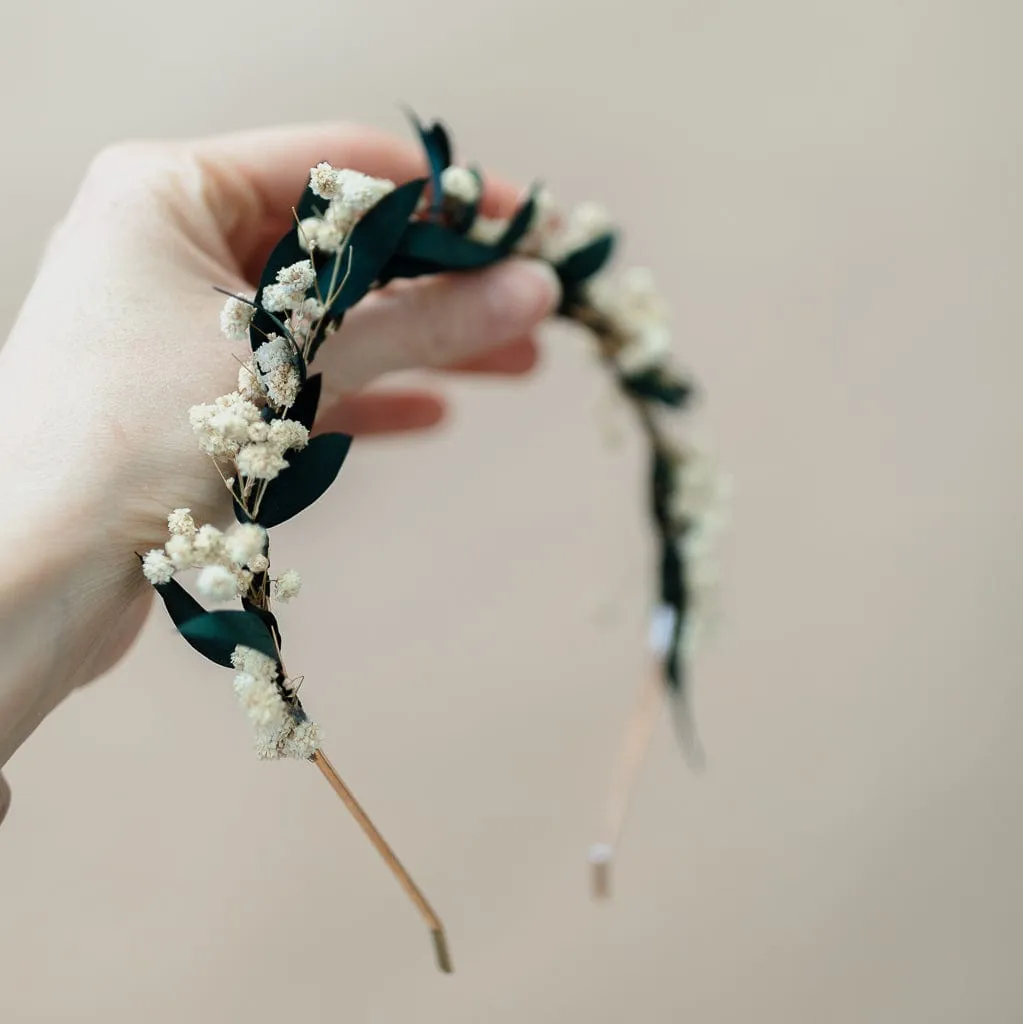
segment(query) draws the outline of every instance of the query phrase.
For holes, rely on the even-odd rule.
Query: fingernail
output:
[[[561,289],[558,277],[551,266],[543,261],[531,259],[513,259],[494,268],[487,286],[489,299],[494,313],[501,321],[507,321],[529,327],[553,312],[559,302]]]

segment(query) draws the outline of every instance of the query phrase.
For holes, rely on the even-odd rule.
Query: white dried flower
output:
[[[198,529],[193,540],[193,556],[195,564],[202,565],[218,564],[223,555],[223,546],[224,540],[222,532],[216,527],[210,524],[205,524]]]
[[[261,681],[273,683],[277,677],[277,669],[276,662],[271,658],[253,649],[239,644],[232,653],[231,658],[232,666],[241,671],[249,674]]]
[[[538,256],[547,251],[562,229],[563,217],[550,191],[542,188],[534,197],[533,213],[528,229],[516,247],[516,251],[523,255]]]
[[[219,397],[215,401],[216,410],[229,411],[243,419],[248,423],[255,422],[261,418],[260,409],[252,402],[243,397],[239,392],[235,391]]]
[[[143,559],[143,574],[148,581],[155,585],[165,584],[174,576],[175,568],[171,560],[163,550],[155,549],[148,552]]]
[[[297,234],[300,247],[305,251],[311,251],[319,248],[319,238],[324,222],[317,216],[302,219],[299,223]]]
[[[262,443],[268,441],[270,429],[268,424],[261,420],[248,426],[247,440],[250,442]]]
[[[302,585],[301,575],[295,570],[288,570],[280,575],[274,582],[274,590],[276,599],[282,603],[286,603],[298,596]]]
[[[167,516],[168,529],[170,534],[177,535],[192,536],[196,531],[196,526],[189,508],[179,508],[174,510]]]
[[[304,341],[310,334],[312,330],[321,320],[325,312],[323,304],[317,299],[312,297],[307,299],[292,312],[290,325],[293,333],[296,337]]]
[[[208,419],[208,429],[223,439],[228,446],[240,444],[247,440],[249,424],[246,420],[236,413],[234,409],[218,410]]]
[[[241,398],[254,404],[262,402],[264,398],[263,388],[257,370],[250,359],[239,367],[237,383],[237,389]]]
[[[278,313],[290,310],[301,303],[304,299],[304,292],[300,292],[281,284],[269,284],[263,288],[261,295],[261,303],[268,312]]]
[[[372,177],[361,172],[349,169],[341,169],[336,172],[336,180],[339,191],[338,195],[346,207],[360,215],[366,212],[374,206],[385,196],[394,190],[396,184],[388,179]]]
[[[233,442],[228,441],[222,434],[212,428],[210,424],[211,417],[221,411],[214,405],[195,405],[190,408],[189,413],[190,424],[199,441],[200,448],[209,455],[215,458],[233,456],[237,450],[237,445]]]
[[[252,571],[245,569],[239,569],[235,571],[237,591],[236,589],[236,596],[241,597],[247,594],[251,586],[254,575]]]
[[[324,199],[332,199],[339,194],[340,190],[338,176],[338,170],[326,162],[322,162],[311,169],[310,176],[310,188],[315,195]]]
[[[237,523],[229,529],[224,540],[224,551],[232,563],[238,566],[249,566],[251,569],[254,558],[261,557],[266,545],[267,534],[265,529],[257,524],[251,523]]]
[[[270,334],[267,339],[255,350],[254,359],[257,367],[264,373],[269,373],[280,366],[290,363],[293,355],[293,348],[290,342],[285,338],[275,334]]]
[[[318,726],[310,720],[304,720],[295,724],[294,728],[285,735],[281,747],[281,752],[285,758],[307,759],[313,756],[321,745],[321,735]]]
[[[297,397],[300,386],[300,377],[298,371],[290,363],[276,368],[266,377],[266,384],[268,399],[276,408],[285,409],[293,405]]]
[[[309,438],[309,432],[303,424],[294,420],[281,419],[272,421],[269,427],[268,442],[281,452],[292,449],[299,450],[307,446]]]
[[[288,464],[276,449],[267,444],[248,444],[241,448],[236,458],[237,467],[240,474],[250,479],[271,480],[275,479]]]
[[[468,236],[471,240],[490,245],[496,243],[508,228],[509,221],[505,219],[490,218],[483,216],[478,216],[469,229]]]
[[[220,318],[220,324],[223,335],[229,339],[239,341],[247,338],[250,325],[255,312],[255,306],[232,297],[227,299],[221,311]]]
[[[177,571],[192,567],[195,561],[194,535],[173,534],[165,545],[165,551]]]
[[[480,198],[481,190],[479,179],[469,169],[458,166],[449,166],[441,173],[441,185],[444,197],[449,198],[460,204],[472,205]]]
[[[268,559],[264,554],[259,554],[248,560],[249,567],[253,573],[262,573],[266,572],[270,564]]]
[[[295,292],[305,293],[313,284],[316,276],[315,271],[310,260],[302,260],[280,269],[277,273],[276,278],[277,283]]]
[[[235,574],[223,566],[217,565],[203,567],[197,578],[197,588],[202,595],[212,600],[221,601],[229,600],[237,596],[237,580]]]
[[[624,346],[614,355],[615,361],[622,373],[628,376],[638,375],[663,364],[671,353],[671,336],[669,331],[664,325],[650,324],[631,336]]]
[[[553,228],[541,233],[540,252],[547,259],[553,262],[558,262],[574,252],[580,250],[611,230],[612,222],[604,206],[591,202],[581,204],[574,209],[562,229]]]
[[[284,726],[290,716],[288,708],[271,679],[243,671],[234,676],[234,690],[252,723],[261,730],[267,730]]]

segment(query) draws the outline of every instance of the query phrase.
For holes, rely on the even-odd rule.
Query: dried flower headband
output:
[[[615,282],[593,279],[610,257],[615,240],[604,212],[590,203],[563,219],[544,191],[535,190],[507,222],[480,216],[481,173],[452,164],[450,137],[439,122],[426,127],[415,122],[428,156],[430,176],[400,185],[322,163],[312,169],[291,228],[273,250],[263,270],[254,300],[230,295],[221,314],[221,330],[231,340],[249,339],[253,357],[240,369],[236,391],[189,410],[192,427],[231,494],[237,523],[226,531],[194,522],[188,508],[169,513],[167,544],[142,556],[142,570],[159,594],[179,632],[204,657],[235,670],[234,690],[254,726],[256,751],[261,758],[307,758],[318,766],[395,874],[431,929],[441,970],[452,970],[445,935],[439,919],[321,750],[319,728],[308,718],[298,694],[298,679],[284,667],[282,633],[272,606],[297,596],[302,582],[294,570],[271,576],[268,531],[303,511],[332,485],[349,451],[351,437],[333,432],[312,437],[322,378],[309,372],[320,346],[340,328],[345,313],[370,291],[398,278],[480,269],[516,254],[543,258],[555,268],[563,290],[560,314],[587,327],[596,340],[599,353],[639,417],[651,449],[651,508],[660,556],[659,592],[652,638],[660,660],[656,689],[664,685],[677,707],[684,708],[684,681],[707,579],[693,568],[703,565],[712,527],[717,478],[693,450],[670,441],[659,420],[660,409],[680,409],[692,397],[692,385],[667,369],[670,344],[664,309],[646,272],[633,270]],[[606,868],[614,836],[620,828],[627,785],[614,792],[608,838],[591,851],[600,892],[606,892]],[[241,609],[207,611],[174,577],[193,568],[199,595],[212,601],[241,600]],[[620,782],[631,777],[639,750],[634,740],[627,745]],[[632,736],[650,724],[659,693],[629,729]]]

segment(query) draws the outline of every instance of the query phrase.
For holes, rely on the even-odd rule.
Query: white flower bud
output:
[[[266,530],[257,524],[251,523],[239,523],[231,527],[224,538],[224,550],[231,562],[238,566],[248,566],[254,569],[253,560],[262,556],[266,543]]]
[[[193,536],[196,531],[196,526],[189,508],[179,508],[172,511],[167,518],[169,532],[173,535]]]
[[[247,444],[240,449],[236,458],[237,467],[240,474],[251,479],[274,480],[288,464],[278,451],[267,444]]]
[[[158,585],[168,583],[173,576],[175,569],[171,560],[163,550],[155,549],[148,552],[143,559],[143,573],[145,577],[151,584]]]
[[[247,338],[250,325],[255,312],[255,307],[232,297],[227,299],[220,314],[220,323],[222,334],[230,340],[243,340]]]
[[[235,574],[223,566],[213,565],[202,568],[197,579],[197,586],[200,593],[211,600],[222,601],[229,600],[237,596],[237,580]]]
[[[301,577],[297,571],[289,570],[279,576],[274,582],[275,598],[284,604],[298,596],[302,585]]]
[[[455,166],[449,166],[441,173],[441,185],[444,196],[464,205],[472,205],[479,199],[481,191],[478,178],[469,170],[463,167]]]

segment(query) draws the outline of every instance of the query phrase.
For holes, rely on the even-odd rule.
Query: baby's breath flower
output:
[[[368,211],[395,188],[395,183],[391,180],[373,177],[352,169],[341,169],[336,172],[339,195],[346,207],[360,215]]]
[[[211,418],[222,410],[215,405],[197,405],[191,407],[189,411],[190,424],[199,441],[200,448],[214,458],[233,456],[237,450],[237,444],[228,440],[219,432],[211,426]]]
[[[319,248],[319,236],[323,226],[323,221],[317,216],[302,219],[298,225],[297,235],[300,247],[305,251],[311,251]]]
[[[269,373],[278,367],[291,362],[293,351],[291,343],[285,338],[275,334],[270,334],[267,339],[255,350],[254,357],[257,367],[264,373]]]
[[[256,367],[251,359],[238,368],[238,392],[242,398],[254,404],[261,403],[265,397],[262,385]]]
[[[248,335],[249,328],[255,312],[255,307],[232,297],[227,299],[220,314],[220,324],[222,333],[230,340],[244,340]]]
[[[293,405],[297,397],[300,385],[300,378],[297,370],[290,363],[278,367],[268,374],[266,381],[268,399],[277,408],[286,409]]]
[[[245,569],[239,569],[235,571],[236,587],[236,596],[241,597],[247,594],[251,586],[254,575],[252,571]]]
[[[291,318],[291,328],[294,335],[303,340],[307,338],[315,325],[322,319],[326,308],[315,298],[307,298],[302,304],[293,311]]]
[[[195,561],[194,535],[175,534],[170,537],[165,546],[165,551],[177,571],[192,567]]]
[[[299,759],[306,759],[312,757],[321,746],[321,735],[318,727],[313,721],[305,720],[296,724],[284,738],[281,748],[282,756]]]
[[[305,293],[315,280],[315,271],[310,260],[303,260],[278,270],[276,278],[277,283],[295,292]]]
[[[253,573],[265,573],[269,567],[269,560],[265,555],[260,554],[255,556],[248,561],[249,566]]]
[[[574,209],[570,215],[567,223],[560,231],[555,225],[540,234],[540,251],[543,256],[553,262],[558,262],[570,254],[583,248],[611,229],[612,222],[605,208],[597,203],[583,203]]]
[[[297,597],[301,589],[302,583],[300,574],[295,570],[288,570],[280,575],[274,582],[275,598],[284,604]]]
[[[276,662],[271,658],[253,649],[238,644],[232,653],[231,662],[233,667],[252,676],[261,681],[272,683],[276,680],[277,674]]]
[[[310,187],[313,193],[320,198],[327,199],[332,199],[340,193],[340,186],[338,178],[339,171],[326,162],[322,162],[313,168],[310,173]]]
[[[237,523],[229,529],[224,540],[224,550],[231,562],[238,566],[247,566],[254,568],[252,564],[255,559],[262,556],[266,543],[266,531],[263,527],[253,523]]]
[[[261,420],[248,426],[247,440],[251,442],[262,443],[268,440],[270,429],[268,424]]]
[[[168,528],[171,535],[181,535],[191,537],[196,532],[196,526],[189,508],[179,508],[174,510],[167,516]]]
[[[155,549],[148,552],[143,559],[143,574],[148,581],[155,585],[165,584],[173,577],[175,570],[174,564],[164,551],[159,549]]]
[[[237,596],[237,580],[235,574],[223,566],[217,565],[203,567],[197,578],[197,586],[200,593],[204,596],[216,601],[225,601]]]
[[[478,178],[468,169],[458,166],[449,166],[442,172],[441,183],[443,194],[458,203],[466,205],[471,205],[479,199],[481,190]]]
[[[279,729],[290,717],[288,709],[272,680],[243,671],[235,675],[234,690],[252,723],[261,730]]]
[[[286,286],[279,284],[269,284],[263,288],[261,295],[261,303],[268,312],[279,313],[292,309],[303,301],[304,295]]]
[[[249,423],[232,408],[218,411],[211,416],[208,421],[208,429],[220,437],[229,445],[242,443],[247,440]]]
[[[237,467],[240,474],[251,479],[257,479],[270,481],[276,478],[282,470],[289,465],[276,449],[267,444],[248,444],[241,448],[236,458]]]
[[[663,364],[671,352],[671,336],[667,328],[662,325],[650,324],[631,337],[627,342],[615,355],[615,360],[619,368],[626,376],[637,375]]]
[[[491,218],[479,215],[474,221],[468,232],[468,237],[472,240],[485,244],[491,245],[497,242],[507,229],[509,224],[508,220]]]
[[[198,529],[193,541],[194,561],[199,565],[209,565],[218,563],[223,554],[223,546],[224,540],[222,532],[216,527],[210,524],[205,524]]]
[[[273,420],[269,427],[268,442],[282,452],[291,449],[299,450],[307,446],[309,433],[306,427],[298,421],[286,419]]]

